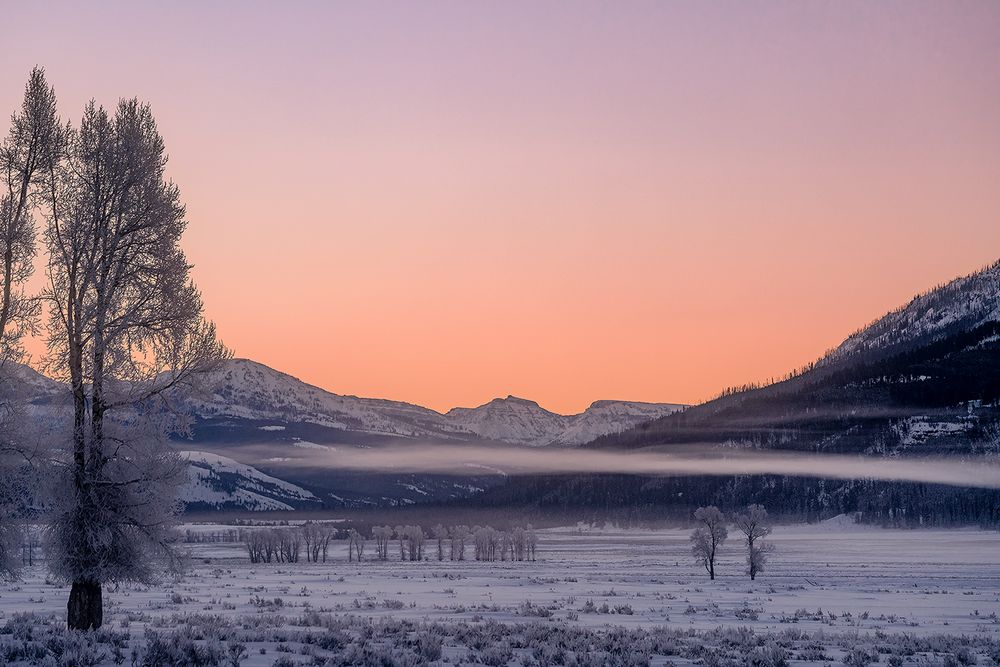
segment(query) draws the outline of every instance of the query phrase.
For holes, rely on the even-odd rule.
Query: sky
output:
[[[814,359],[858,328],[919,292],[1000,258],[1000,2],[848,2],[348,2],[5,3],[0,32],[0,115],[16,109],[31,66],[44,65],[65,117],[76,120],[89,98],[108,106],[133,95],[151,103],[171,157],[168,170],[188,207],[189,229],[183,241],[210,318],[233,351],[335,392],[410,401],[443,411],[513,393],[562,413],[578,412],[598,398],[697,403],[727,386],[777,376]]]

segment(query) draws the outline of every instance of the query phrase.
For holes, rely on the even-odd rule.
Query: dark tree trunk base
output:
[[[70,629],[79,630],[93,630],[101,627],[103,620],[103,601],[101,584],[90,580],[78,579],[72,583],[67,609],[67,624]]]

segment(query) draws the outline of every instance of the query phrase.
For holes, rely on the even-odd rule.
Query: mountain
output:
[[[445,415],[451,422],[460,426],[464,430],[488,439],[524,445],[536,446],[549,444],[566,430],[572,418],[551,412],[540,407],[536,402],[512,396],[505,398],[498,398],[476,408],[454,408]]]
[[[737,449],[813,452],[899,459],[907,457],[988,455],[1000,458],[1000,262],[923,294],[857,332],[817,362],[781,382],[726,391],[719,398],[596,440],[584,446],[593,449],[670,451],[689,447],[727,452]],[[1000,525],[1000,492],[911,483],[768,476],[655,477],[596,475],[513,478],[488,490],[478,502],[489,505],[524,504],[555,507],[646,508],[655,515],[675,513],[686,517],[699,504],[715,504],[728,510],[749,502],[761,502],[773,510],[809,519],[862,510],[870,520],[910,523],[969,521]]]
[[[536,402],[511,396],[496,399],[476,408],[455,408],[444,414],[409,403],[334,394],[248,359],[234,359],[225,362],[204,378],[202,384],[210,389],[207,395],[188,400],[188,409],[200,420],[229,420],[274,421],[275,430],[286,424],[304,424],[357,435],[464,442],[486,440],[509,444],[538,446],[554,444],[567,445],[581,444],[601,435],[618,432],[637,424],[682,409],[681,405],[598,400],[582,413],[575,415],[560,415],[541,408]]]
[[[476,408],[454,408],[444,415],[451,421],[466,430],[487,439],[528,446],[565,445],[579,445],[600,436],[621,431],[636,424],[663,416],[682,409],[684,405],[644,403],[621,401],[596,401],[582,413],[568,416],[551,412],[540,407],[536,402],[512,396],[498,398]]]

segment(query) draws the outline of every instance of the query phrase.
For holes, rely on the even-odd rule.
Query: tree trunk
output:
[[[67,609],[68,613],[67,624],[70,629],[79,630],[93,630],[101,627],[103,620],[103,601],[101,583],[86,579],[77,579],[72,584]]]

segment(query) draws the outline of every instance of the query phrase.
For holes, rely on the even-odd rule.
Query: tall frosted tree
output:
[[[214,326],[203,318],[201,296],[189,276],[190,266],[179,244],[187,223],[178,188],[165,178],[166,152],[149,106],[131,98],[120,102],[113,113],[91,102],[86,108],[79,128],[69,136],[67,155],[54,175],[45,240],[49,251],[47,296],[50,306],[48,357],[50,368],[68,381],[72,395],[72,420],[67,437],[69,444],[48,533],[49,564],[54,573],[71,583],[67,625],[78,630],[100,627],[103,619],[103,584],[120,582],[149,582],[176,562],[170,529],[177,505],[176,490],[184,474],[184,464],[166,444],[168,433],[185,428],[185,415],[174,407],[174,398],[229,352],[217,341]]]
[[[64,147],[65,130],[58,119],[55,90],[46,81],[44,70],[35,67],[30,74],[20,111],[12,114],[9,133],[0,150],[0,168],[3,180],[3,189],[0,201],[0,360],[19,359],[22,353],[20,341],[33,326],[38,312],[37,301],[26,294],[24,285],[33,272],[33,263],[36,253],[36,227],[32,213],[36,205],[45,198],[47,180]]]
[[[50,169],[61,153],[65,134],[57,115],[55,90],[47,83],[43,69],[34,68],[29,76],[20,110],[12,115],[8,135],[0,146],[0,175],[2,182],[0,193],[0,469],[0,577],[13,575],[19,558],[20,532],[14,518],[26,490],[20,482],[25,481],[26,463],[30,461],[33,447],[27,422],[23,418],[20,392],[15,379],[15,362],[22,361],[24,354],[21,342],[25,334],[33,330],[37,321],[38,303],[26,293],[25,285],[33,272],[33,261],[36,255],[36,228],[33,212],[45,195]]]

